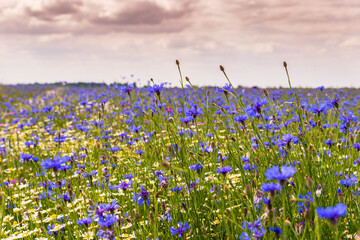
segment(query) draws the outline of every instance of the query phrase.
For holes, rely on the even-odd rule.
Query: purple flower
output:
[[[345,177],[346,179],[339,181],[340,184],[348,188],[351,186],[356,185],[357,183],[357,177],[355,175],[351,174],[350,177],[347,175]]]
[[[251,239],[247,233],[245,232],[243,232],[239,237],[239,239],[244,240],[251,240]]]
[[[246,120],[248,119],[248,116],[246,115],[238,115],[240,116],[235,116],[234,119],[235,122],[239,122],[244,125]]]
[[[186,116],[189,116],[195,119],[198,116],[202,114],[203,114],[202,108],[198,108],[197,105],[192,105],[190,109],[185,109],[185,112]]]
[[[250,235],[255,237],[255,239],[259,239],[264,236],[265,230],[262,225],[261,219],[258,219],[253,222],[243,221],[242,228],[246,230],[250,230],[251,234]],[[245,238],[239,238],[242,239],[247,239]]]
[[[225,178],[226,174],[232,171],[232,167],[228,166],[224,166],[224,167],[219,168],[218,167],[217,172],[223,174],[223,175]]]
[[[96,207],[95,216],[95,220],[100,217],[103,217],[105,213],[107,210],[107,205],[102,203],[98,204]]]
[[[328,139],[324,142],[330,147],[334,146],[335,142],[330,140],[331,139]]]
[[[189,229],[190,229],[191,226],[186,222],[184,222],[184,225],[182,222],[178,222],[179,229],[176,229],[172,227],[170,229],[171,234],[173,235],[178,234],[178,237],[182,237],[186,230]]]
[[[171,188],[171,189],[172,192],[176,192],[177,193],[183,190],[183,187],[177,186],[173,188]]]
[[[127,93],[129,95],[133,89],[134,88],[134,84],[130,84],[128,85],[124,85],[120,87],[120,91],[124,93]]]
[[[199,172],[203,167],[203,165],[196,163],[194,165],[190,165],[190,168],[191,170]]]
[[[114,215],[107,215],[104,217],[99,217],[98,224],[102,227],[112,227],[110,226],[117,222],[117,217]]]
[[[163,88],[165,83],[161,83],[160,85],[155,84],[151,87],[149,88],[149,92],[150,94],[155,93],[159,96],[160,96],[160,93]]]
[[[265,98],[264,100],[257,98],[254,102],[252,106],[250,105],[245,108],[245,112],[250,116],[253,117],[257,117],[261,112],[261,107],[266,104],[267,104],[267,100]]]
[[[115,240],[115,234],[114,236],[115,231],[114,230],[110,231],[112,230],[106,230],[100,229],[96,235],[101,239],[111,240]]]
[[[265,175],[267,178],[267,180],[276,180],[283,181],[293,176],[296,172],[295,168],[292,166],[283,166],[281,167],[281,171],[279,170],[279,166],[274,166],[266,170]]]
[[[53,141],[57,143],[61,143],[65,142],[65,141],[67,137],[63,135],[57,135],[59,136],[55,136],[53,139]]]
[[[129,181],[128,183],[124,181],[119,184],[119,185],[113,187],[117,189],[123,189],[121,190],[125,191],[129,188],[131,187],[132,181]]]
[[[225,84],[222,88],[218,88],[214,91],[217,93],[222,93],[228,91],[232,90],[231,89],[231,85],[229,84]]]
[[[330,109],[335,108],[333,107],[338,108],[339,106],[339,101],[340,101],[339,97],[337,93],[335,93],[335,97],[328,102],[328,104],[327,104]]]
[[[117,208],[119,208],[118,204],[117,204],[116,200],[113,200],[111,203],[107,204],[106,205],[106,211],[108,211],[113,214]]]
[[[45,169],[53,169],[54,171],[61,170],[66,170],[72,167],[70,165],[68,166],[64,165],[66,162],[70,160],[70,158],[69,157],[65,157],[55,156],[53,160],[49,159],[44,159],[46,160],[42,161],[40,165]]]
[[[142,185],[140,185],[141,190],[142,190],[141,192],[136,194],[134,192],[133,200],[139,204],[141,206],[142,206],[144,201],[146,201],[146,204],[149,205],[151,204],[149,198],[148,199],[149,192],[144,189]]]
[[[308,200],[306,201],[302,201],[304,202],[297,203],[297,209],[298,207],[297,211],[301,213],[303,213],[303,207],[306,211],[306,209],[309,209],[309,204],[310,206],[309,202],[313,202],[312,194],[311,192],[307,192],[309,193],[305,195],[299,194],[299,199]]]
[[[32,154],[21,153],[20,156],[20,161],[21,163],[30,161],[33,156]]]
[[[281,186],[278,182],[277,184],[271,183],[264,183],[262,186],[262,191],[267,192],[269,192],[280,191],[282,187]]]
[[[332,224],[336,224],[338,219],[346,214],[347,205],[346,207],[346,205],[342,203],[338,203],[336,206],[332,207],[333,206],[328,207],[325,209],[322,207],[318,207],[316,210],[317,213],[320,218],[324,218],[329,219]]]
[[[354,143],[354,148],[359,151],[360,151],[360,143]]]
[[[77,224],[80,225],[85,225],[87,227],[89,227],[87,226],[93,222],[91,221],[93,221],[91,217],[86,217],[88,218],[82,219],[77,220]]]
[[[288,147],[290,147],[290,143],[292,142],[297,145],[298,141],[297,137],[295,137],[291,134],[285,134],[285,135],[281,137],[281,138],[278,142],[278,146],[279,148],[287,146]]]
[[[280,227],[269,227],[269,231],[271,231],[276,232],[274,233],[278,236],[277,237],[281,234],[282,234],[282,231]]]

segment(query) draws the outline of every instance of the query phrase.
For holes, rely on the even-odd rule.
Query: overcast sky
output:
[[[151,77],[157,82],[168,82],[178,86],[179,78],[174,60],[179,59],[184,74],[196,85],[224,85],[226,81],[219,69],[220,64],[224,66],[228,75],[235,85],[269,87],[287,86],[286,76],[281,62],[287,61],[294,86],[315,87],[322,85],[326,87],[360,87],[360,0],[208,0],[156,0],[152,1],[116,0],[0,0],[0,80],[4,83],[19,83],[64,81],[71,82],[81,81],[110,82],[140,81],[144,85]]]

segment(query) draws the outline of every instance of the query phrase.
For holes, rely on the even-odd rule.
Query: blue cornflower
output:
[[[91,217],[87,217],[87,218],[77,220],[77,224],[80,225],[86,225],[84,226],[88,227],[88,225],[92,223],[93,219]]]
[[[183,187],[177,186],[170,189],[172,190],[170,191],[178,193],[179,192],[183,190]]]
[[[197,105],[192,105],[190,109],[186,108],[188,109],[185,109],[185,112],[186,116],[189,116],[193,118],[194,119],[198,116],[202,114],[203,114],[202,108],[198,108]]]
[[[106,215],[105,217],[101,216],[99,217],[98,224],[102,227],[108,227],[108,229],[112,225],[117,222],[117,217],[114,215]]]
[[[171,234],[173,235],[178,234],[178,237],[183,237],[183,235],[188,228],[189,230],[191,226],[186,222],[184,222],[184,225],[182,222],[178,222],[179,229],[176,229],[172,227],[170,229]]]
[[[313,113],[318,115],[319,117],[320,115],[320,114],[326,111],[326,109],[327,105],[325,104],[320,104],[322,105],[317,104],[313,104],[315,105],[310,106],[310,111]]]
[[[51,224],[53,225],[49,225],[47,226],[48,230],[47,233],[50,235],[54,234],[54,235],[58,234],[59,231],[56,231],[54,230],[56,226],[54,225],[56,224]]]
[[[184,118],[180,118],[180,120],[186,124],[190,123],[190,122],[194,121],[194,118],[191,116],[187,116]]]
[[[198,172],[202,170],[203,166],[203,165],[196,163],[194,165],[190,165],[190,167],[189,168],[194,171],[197,171]]]
[[[172,218],[169,212],[169,210],[166,210],[164,215],[159,217],[161,218],[160,219],[164,221],[172,222]]]
[[[330,147],[334,146],[335,142],[330,140],[331,139],[328,139],[324,142]]]
[[[217,161],[220,162],[220,160],[223,162],[229,157],[225,156],[224,156],[219,153],[219,156],[217,157]]]
[[[327,106],[331,109],[335,107],[336,108],[340,107],[339,106],[339,101],[340,101],[339,97],[337,93],[335,93],[335,97],[328,102]]]
[[[129,96],[134,87],[134,84],[128,84],[130,85],[126,84],[128,85],[124,85],[120,87],[120,91],[124,93],[127,93]]]
[[[320,90],[321,91],[325,89],[325,87],[323,86],[318,86],[320,87],[316,87],[315,90]]]
[[[55,193],[51,190],[47,190],[49,191],[45,191],[41,193],[40,194],[39,196],[40,200],[43,199],[48,198],[54,200],[54,198],[52,197]]]
[[[113,187],[116,189],[123,189],[121,190],[125,191],[129,188],[131,187],[132,181],[129,181],[128,183],[124,181],[122,182],[118,185]]]
[[[137,150],[135,150],[135,153],[139,154],[140,156],[145,152],[141,149]]]
[[[133,177],[133,173],[129,173],[129,174],[124,175],[123,178],[131,180],[134,176]]]
[[[67,137],[64,135],[57,135],[59,136],[55,136],[53,139],[53,141],[57,143],[61,143],[65,142],[65,141]]]
[[[354,143],[354,148],[359,151],[360,151],[360,143]]]
[[[346,127],[346,128],[348,127],[346,126],[352,122],[356,123],[357,121],[358,123],[358,117],[353,114],[353,113],[349,111],[348,113],[347,111],[347,115],[344,115],[340,114],[340,119],[342,122],[341,127]]]
[[[257,117],[261,112],[261,107],[266,104],[267,104],[267,100],[265,98],[264,100],[257,98],[254,102],[252,106],[250,105],[245,108],[245,112],[248,113],[246,114],[252,117]]]
[[[162,176],[164,173],[164,171],[160,170],[155,172],[155,176]]]
[[[165,83],[161,83],[160,85],[155,84],[151,87],[149,89],[149,93],[151,94],[156,93],[159,97],[161,93],[161,91],[163,88]]]
[[[119,208],[118,204],[117,204],[116,200],[114,200],[110,203],[105,205],[107,206],[105,207],[106,211],[108,211],[113,214],[117,208]]]
[[[208,153],[212,153],[213,152],[213,148],[210,146],[209,146],[206,144],[204,148],[204,152]]]
[[[228,166],[224,166],[224,167],[219,168],[218,167],[217,172],[223,174],[223,175],[225,178],[226,174],[232,171],[232,167]]]
[[[19,160],[21,163],[30,161],[33,157],[33,155],[31,154],[21,153],[20,156],[20,160]]]
[[[71,196],[67,193],[57,196],[59,197],[65,201],[68,202],[72,201],[71,200]]]
[[[244,240],[251,240],[251,239],[248,234],[249,233],[243,232],[242,233],[239,237],[239,239]]]
[[[265,230],[262,225],[261,219],[257,219],[259,220],[255,220],[252,224],[251,222],[243,221],[242,228],[246,230],[250,230],[251,234],[251,236],[255,237],[255,239],[259,239],[264,236]]]
[[[278,145],[279,148],[287,146],[288,147],[290,147],[290,143],[293,142],[295,144],[299,143],[298,142],[298,138],[293,136],[292,134],[286,134],[282,136],[280,140],[279,138]]]
[[[346,213],[347,206],[346,205],[342,203],[338,203],[336,206],[332,207],[333,206],[328,207],[325,209],[322,207],[318,207],[316,210],[317,213],[320,218],[325,218],[330,220],[330,223],[335,224],[336,224],[338,219],[341,217],[343,217]]]
[[[248,119],[248,116],[246,115],[238,115],[240,116],[235,116],[234,119],[235,122],[239,122],[244,125],[246,120]]]
[[[151,204],[149,198],[148,199],[149,193],[149,192],[144,189],[142,185],[140,185],[141,190],[142,190],[141,192],[136,194],[136,196],[134,192],[133,200],[139,204],[141,206],[142,206],[144,201],[146,201],[146,204],[149,205]]]
[[[214,91],[217,93],[223,93],[227,91],[230,91],[232,87],[231,86],[230,84],[225,84],[222,88],[218,88]]]
[[[51,111],[53,108],[53,106],[46,106],[42,108],[42,112],[46,113]]]
[[[66,170],[72,167],[70,165],[68,166],[64,165],[66,162],[70,160],[70,158],[66,157],[55,156],[53,160],[49,159],[46,159],[41,162],[40,166],[41,166],[45,169],[53,169],[53,171],[64,170]]]
[[[246,172],[246,169],[248,171],[252,170],[256,168],[256,165],[250,165],[249,163],[245,163],[243,166],[243,168]]]
[[[115,231],[113,230],[108,230],[100,229],[96,235],[98,237],[100,238],[98,239],[114,240],[115,240],[115,234],[114,236]]]
[[[269,227],[269,231],[271,231],[275,232],[275,233],[277,237],[282,234],[282,231],[280,227]]]
[[[96,220],[101,217],[103,217],[107,210],[107,205],[103,203],[99,203],[101,204],[96,205],[95,215],[94,219]]]
[[[313,202],[312,194],[311,192],[307,192],[309,193],[305,195],[299,194],[299,199],[308,200],[303,202],[297,203],[297,208],[298,208],[297,210],[298,212],[303,213],[303,207],[305,210],[310,208],[308,206],[311,204],[308,202]]]
[[[273,193],[275,191],[280,191],[282,187],[281,186],[278,182],[277,184],[271,183],[263,183],[262,186],[262,190],[265,192],[269,192]]]
[[[25,146],[29,147],[33,145],[35,145],[35,144],[31,139],[30,141],[26,141],[25,144]]]
[[[283,181],[293,176],[296,172],[295,168],[292,166],[286,166],[286,165],[281,167],[281,171],[279,170],[279,166],[274,166],[266,170],[265,175],[267,178],[267,180],[276,180]]]
[[[141,124],[140,126],[137,126],[133,125],[135,126],[130,126],[130,129],[133,131],[131,132],[135,132],[138,133],[142,128]]]
[[[348,187],[358,184],[357,183],[357,177],[355,175],[351,174],[350,177],[347,175],[344,177],[347,178],[338,182],[345,187],[349,188]]]

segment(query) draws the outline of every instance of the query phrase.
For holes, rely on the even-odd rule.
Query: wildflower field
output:
[[[199,88],[192,85],[188,78],[180,80],[182,88],[170,88],[165,84],[152,81],[149,86],[140,88],[133,85],[33,85],[1,86],[0,143],[0,239],[300,239],[356,239],[360,226],[360,195],[357,178],[360,161],[359,155],[360,145],[358,120],[360,91],[353,89],[291,89],[277,89],[235,88],[227,78],[223,67],[225,86]]]

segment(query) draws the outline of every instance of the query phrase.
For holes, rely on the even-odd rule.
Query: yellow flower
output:
[[[87,232],[87,233],[83,235],[84,239],[91,240],[89,239],[93,239],[94,235],[93,232]]]
[[[24,238],[25,237],[29,236],[30,234],[28,231],[27,232],[23,232],[20,236]]]

